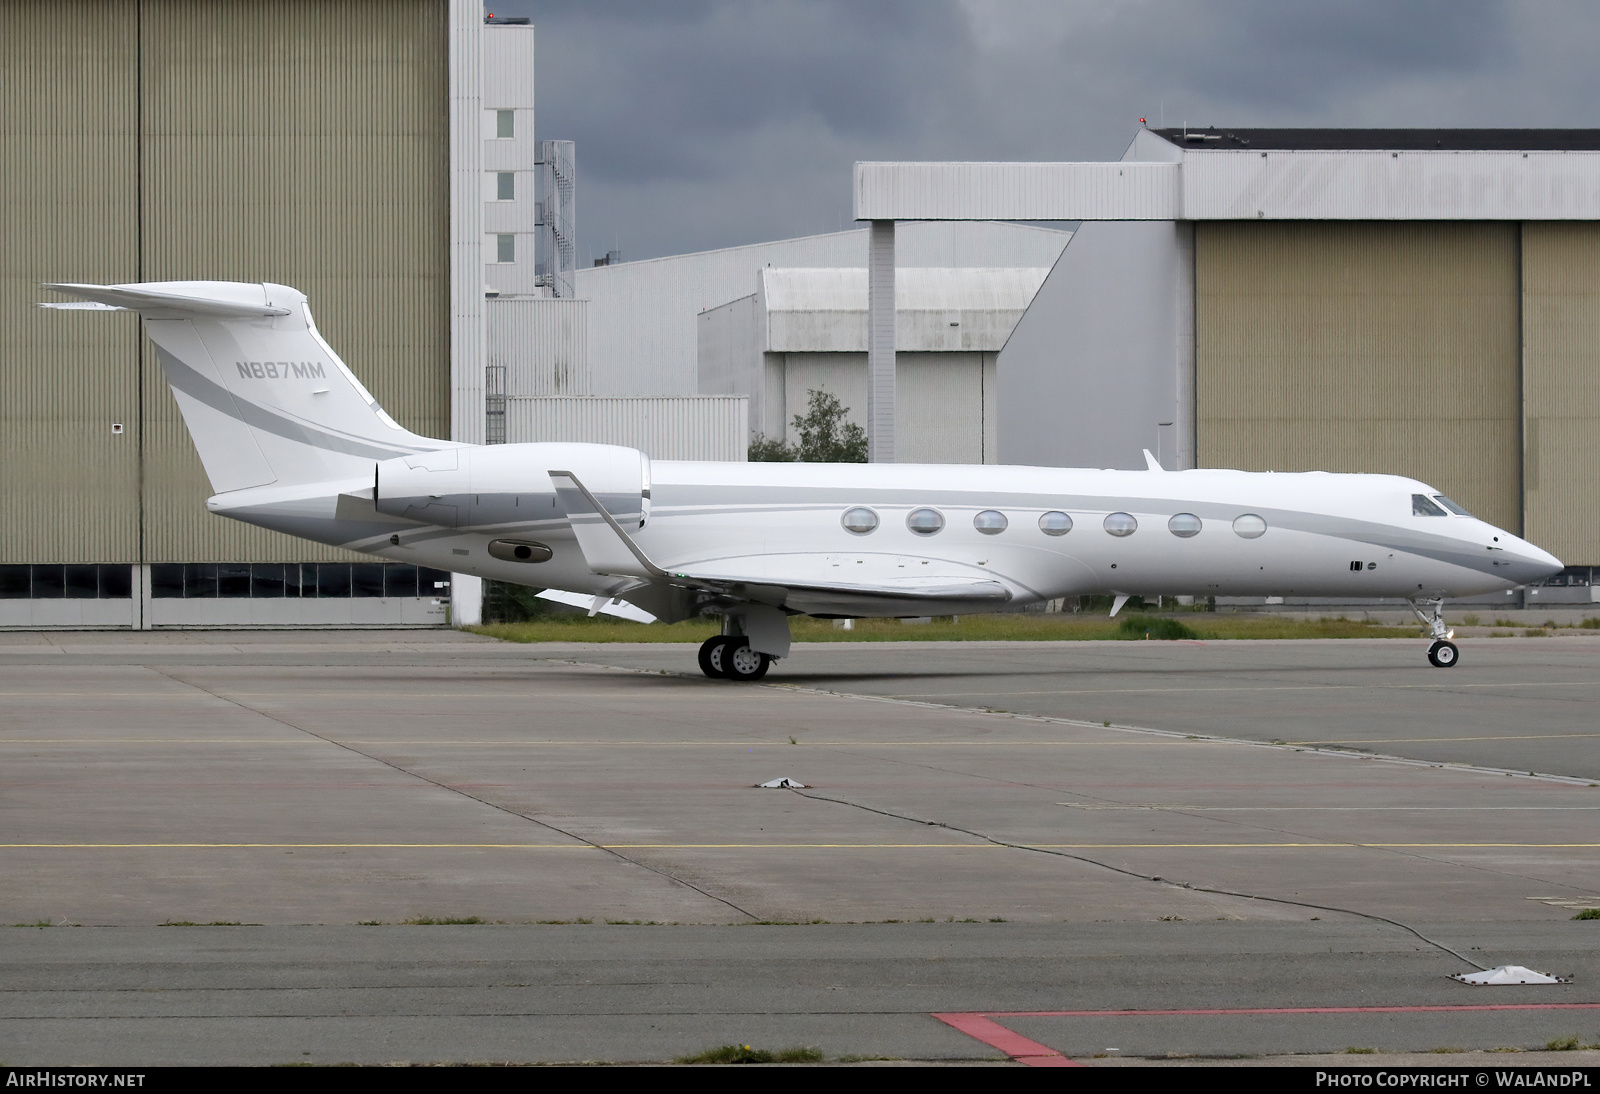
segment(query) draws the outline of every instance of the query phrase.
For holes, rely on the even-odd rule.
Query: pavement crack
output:
[[[624,862],[647,871],[723,905],[753,921],[758,921],[762,918],[728,900],[666,870],[632,857],[580,834],[428,776],[399,764],[308,728],[155,666],[145,666],[151,671],[181,685],[192,688],[221,701],[328,744],[450,793],[472,800],[504,814],[515,817],[591,847]]]
[[[1480,970],[1486,967],[1456,950],[1423,934],[1405,923],[1374,913],[1353,909],[1199,885],[1155,875],[1148,875],[1086,856],[1056,849],[1004,840],[972,829],[882,809],[856,802],[788,788],[788,792],[814,800],[829,802],[924,826],[934,826],[965,834],[997,846],[1069,859],[1149,882],[1171,885],[1193,891],[1349,914],[1398,927],[1426,943]]]

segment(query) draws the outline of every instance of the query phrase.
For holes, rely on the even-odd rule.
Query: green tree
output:
[[[764,434],[757,432],[752,438],[749,444],[747,458],[749,462],[794,462],[799,454],[795,448],[787,444],[780,438],[767,438]]]
[[[846,419],[850,408],[844,407],[836,396],[823,390],[811,389],[808,393],[807,413],[793,415],[792,425],[799,438],[799,446],[789,445],[779,439],[756,434],[750,443],[748,459],[753,462],[867,462],[867,439],[864,429]]]

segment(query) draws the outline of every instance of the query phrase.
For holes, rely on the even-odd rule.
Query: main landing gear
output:
[[[1428,650],[1427,658],[1434,667],[1446,668],[1455,666],[1459,658],[1459,650],[1451,640],[1454,633],[1446,628],[1442,615],[1442,600],[1408,601],[1414,613],[1428,629],[1433,641]],[[1431,614],[1423,610],[1422,604],[1431,605]]]
[[[700,669],[709,678],[750,682],[758,680],[765,676],[774,658],[767,654],[750,649],[748,639],[742,636],[718,635],[709,639],[700,647],[698,658]]]

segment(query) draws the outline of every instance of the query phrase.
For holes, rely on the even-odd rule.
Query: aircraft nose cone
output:
[[[1565,567],[1558,558],[1532,544],[1524,542],[1516,553],[1514,571],[1517,578],[1521,583],[1528,584],[1542,582],[1562,572]]]
[[[1551,554],[1535,547],[1530,564],[1539,576],[1535,580],[1545,580],[1563,571],[1565,567],[1561,561]]]

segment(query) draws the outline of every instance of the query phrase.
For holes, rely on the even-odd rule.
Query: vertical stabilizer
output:
[[[271,484],[290,485],[371,475],[375,461],[456,445],[415,435],[399,426],[382,409],[318,333],[302,292],[281,285],[222,282],[172,282],[107,286],[54,283],[46,287],[109,307],[139,311],[215,492],[219,493]]]

